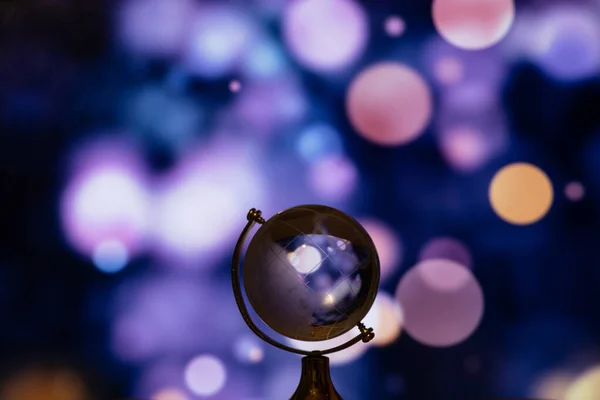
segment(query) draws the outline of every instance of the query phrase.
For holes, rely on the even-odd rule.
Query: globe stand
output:
[[[308,399],[315,400],[343,400],[341,396],[337,392],[334,387],[331,379],[329,367],[329,359],[321,355],[309,355],[302,358],[302,371],[299,385],[295,392],[292,396],[290,400],[304,400]]]
[[[265,223],[260,210],[252,208],[247,215],[248,222],[244,228],[236,244],[232,260],[232,285],[236,303],[244,320],[253,333],[266,342],[279,349],[304,356],[302,360],[302,370],[299,385],[290,400],[343,400],[334,387],[330,375],[329,360],[325,355],[343,350],[361,341],[365,344],[374,338],[373,328],[366,328],[364,324],[358,323],[359,334],[347,342],[335,347],[326,350],[308,351],[298,349],[282,344],[268,336],[258,328],[251,318],[243,298],[239,276],[239,269],[241,261],[242,250],[248,234],[256,223],[261,224]]]

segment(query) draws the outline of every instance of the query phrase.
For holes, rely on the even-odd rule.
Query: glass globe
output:
[[[351,217],[333,208],[317,205],[306,205],[292,208],[279,213],[265,222],[256,233],[249,244],[243,266],[243,281],[249,302],[261,320],[278,333],[293,339],[305,341],[320,341],[340,336],[354,327],[364,318],[374,301],[379,285],[379,261],[373,242],[363,227]]]

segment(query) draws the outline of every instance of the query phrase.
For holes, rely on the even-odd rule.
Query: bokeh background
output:
[[[317,203],[336,207],[359,219],[374,239],[381,259],[381,291],[365,322],[376,329],[377,339],[332,356],[332,376],[344,399],[473,399],[490,396],[583,400],[600,399],[600,233],[600,3],[596,0],[443,0],[429,1],[369,0],[119,0],[5,0],[0,3],[0,232],[0,338],[1,400],[194,399],[281,400],[293,393],[299,378],[300,358],[269,347],[252,336],[236,309],[229,278],[231,253],[249,208],[259,207],[266,217],[296,204]]]

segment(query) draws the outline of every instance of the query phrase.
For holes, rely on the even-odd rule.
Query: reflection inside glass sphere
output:
[[[340,320],[355,301],[361,288],[360,261],[351,244],[346,240],[323,234],[308,234],[280,241],[278,243],[287,253],[287,259],[297,272],[297,278],[316,294],[312,300],[313,316],[311,323],[315,325],[321,325]]]
[[[373,242],[361,225],[350,217],[332,208],[321,206],[302,206],[287,210],[268,220],[257,232],[249,245],[244,264],[243,277],[248,300],[260,318],[275,331],[293,339],[309,341],[329,339],[341,335],[354,327],[366,314],[373,302],[379,283],[379,264]]]

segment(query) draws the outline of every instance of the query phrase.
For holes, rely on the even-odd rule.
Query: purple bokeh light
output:
[[[343,156],[329,156],[320,160],[311,166],[309,170],[308,181],[308,185],[318,197],[325,201],[334,202],[342,202],[348,199],[350,195],[354,192],[358,183],[358,171],[355,165],[347,158]]]
[[[249,82],[233,103],[233,111],[227,115],[227,120],[233,118],[246,129],[253,130],[264,137],[268,137],[275,132],[280,130],[301,120],[307,112],[309,106],[299,82],[292,76],[288,75],[269,80]]]
[[[126,0],[118,11],[116,27],[118,37],[126,48],[135,53],[153,56],[175,56],[182,50],[194,15],[196,11],[196,3],[192,0]]]
[[[429,240],[421,249],[419,256],[419,261],[435,259],[445,259],[453,261],[468,268],[472,268],[472,257],[469,250],[466,245],[456,239],[448,237],[440,237]]]
[[[600,70],[600,11],[580,5],[573,6],[565,4],[552,7],[542,14],[534,28],[532,42],[532,52],[533,57],[547,73],[558,79],[565,80],[573,80],[586,78],[598,74]]]
[[[288,5],[283,18],[283,33],[284,39],[289,49],[298,62],[308,69],[320,72],[327,72],[339,70],[348,66],[358,59],[366,46],[368,34],[368,25],[366,16],[361,6],[351,0],[293,0]]]
[[[565,196],[570,200],[576,202],[574,201],[579,201],[584,197],[585,193],[585,187],[579,182],[575,181],[567,184],[565,188]]]
[[[160,274],[123,284],[116,293],[114,305],[115,314],[111,330],[112,350],[119,359],[129,362],[144,362],[154,357],[167,355],[173,357],[201,350],[203,343],[210,342],[214,351],[228,349],[231,342],[242,327],[242,322],[229,290],[221,284],[207,282],[197,278],[182,277]],[[204,328],[208,321],[216,326],[220,326],[220,330],[209,330]]]
[[[479,324],[483,315],[484,304],[483,293],[477,281],[467,268],[452,261],[451,260],[427,260],[410,269],[401,279],[396,292],[396,296],[400,303],[404,312],[404,326],[409,335],[421,343],[429,346],[440,347],[452,346],[466,340],[475,330]]]

